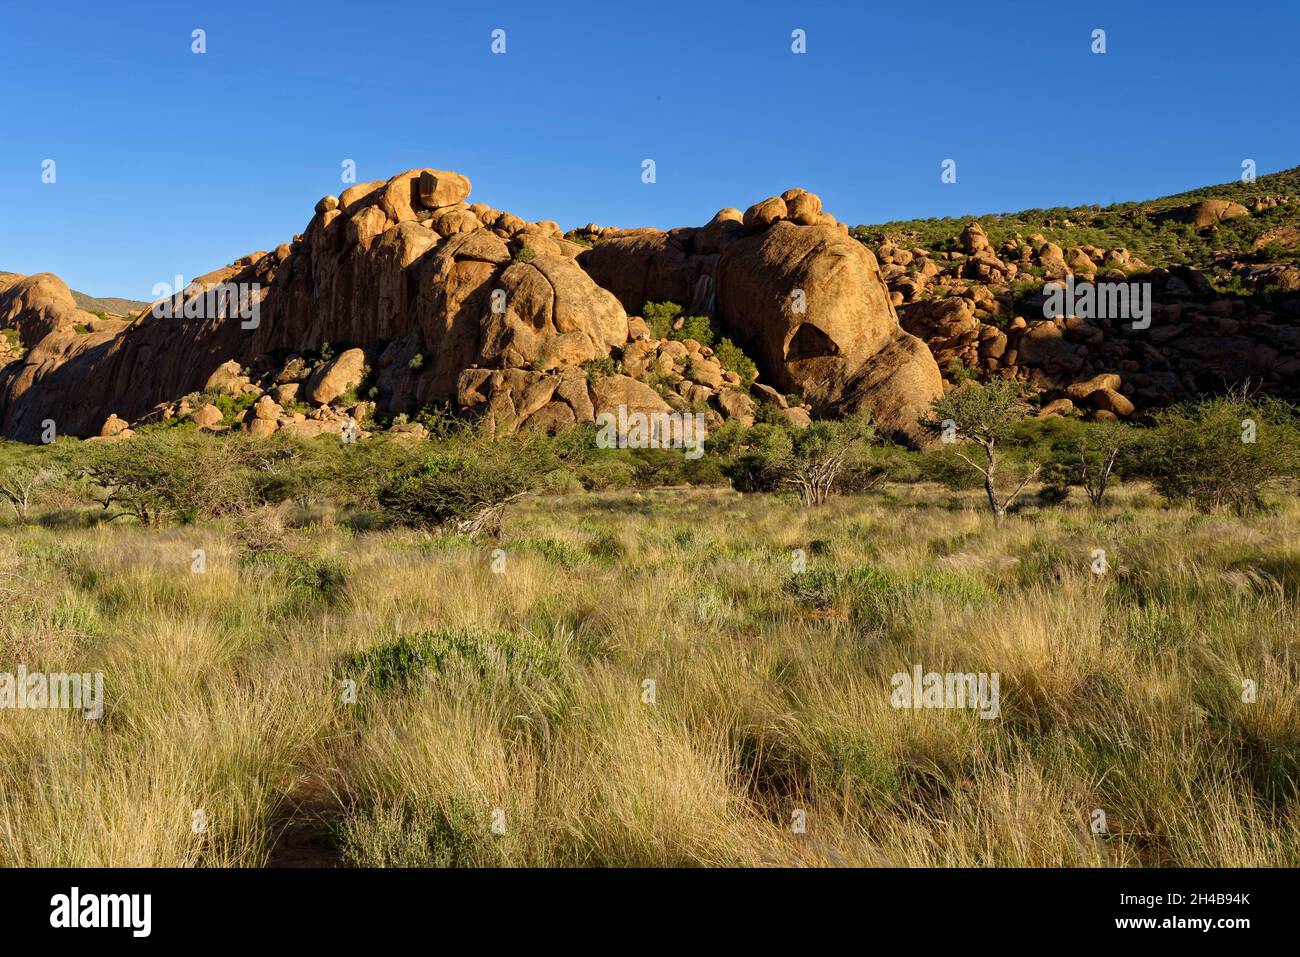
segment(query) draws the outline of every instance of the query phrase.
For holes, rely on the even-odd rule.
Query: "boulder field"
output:
[[[764,401],[795,424],[865,408],[885,431],[915,440],[918,417],[944,386],[926,343],[902,330],[874,254],[822,209],[819,197],[796,188],[740,211],[724,208],[705,226],[667,231],[585,228],[566,238],[555,222],[533,222],[470,200],[470,179],[453,172],[416,168],[321,199],[303,234],[271,251],[254,253],[206,275],[124,324],[80,312],[63,282],[51,275],[0,278],[0,320],[20,341],[5,337],[0,376],[0,434],[35,442],[52,420],[59,433],[113,440],[131,436],[133,427],[183,414],[207,428],[222,428],[217,396],[245,397],[237,426],[263,435],[282,429],[311,434],[342,429],[346,422],[411,414],[433,403],[490,420],[498,433],[562,429],[623,405],[645,411],[706,411],[710,421],[752,421]],[[725,365],[725,356],[680,332],[684,316],[708,316],[756,362],[761,382]],[[671,334],[657,339],[639,315],[650,302],[673,301],[686,307]]]
[[[1000,377],[1023,383],[1040,401],[1042,414],[1076,414],[1096,421],[1122,418],[1239,384],[1295,402],[1300,401],[1300,269],[1295,262],[1300,249],[1300,230],[1285,225],[1261,234],[1251,249],[1218,251],[1212,264],[1217,284],[1237,288],[1221,292],[1204,270],[1179,263],[1163,267],[1146,263],[1123,247],[1061,246],[1036,233],[1005,240],[995,249],[979,222],[969,222],[945,251],[907,245],[887,236],[870,242],[903,328],[925,341],[951,386],[969,378]],[[1098,307],[1045,308],[1052,295],[1087,287],[1144,290],[1145,328],[1135,328],[1133,320],[1102,315]],[[1295,198],[1256,198],[1252,208],[1212,199],[1178,207],[1152,217],[1212,229],[1214,224],[1275,210],[1285,213],[1297,207]],[[1256,256],[1258,249],[1283,246],[1289,253],[1277,262]]]

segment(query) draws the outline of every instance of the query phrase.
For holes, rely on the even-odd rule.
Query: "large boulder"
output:
[[[723,253],[717,267],[717,306],[724,329],[754,357],[768,382],[783,392],[800,392],[819,414],[838,414],[868,409],[883,430],[919,439],[918,418],[942,392],[942,379],[934,359],[925,344],[901,329],[873,254],[836,227],[825,225],[804,226],[781,220],[762,232],[733,241]]]
[[[469,179],[463,175],[455,172],[432,170],[422,170],[419,179],[419,196],[423,205],[431,210],[465,202],[471,191],[471,184]]]
[[[478,365],[514,367],[533,365],[546,369],[562,365],[576,365],[588,360],[609,355],[611,349],[628,342],[627,316],[614,295],[596,285],[573,260],[560,256],[537,256],[531,262],[509,264],[496,279],[487,313],[482,319]]]
[[[622,375],[612,375],[599,378],[593,386],[593,405],[595,414],[608,413],[617,415],[621,406],[626,409],[627,415],[636,412],[650,414],[670,411],[670,407],[653,388],[635,379]]]
[[[364,351],[359,348],[352,348],[345,351],[332,359],[320,368],[307,383],[307,394],[312,401],[321,404],[329,403],[360,384],[365,374],[366,358]]]
[[[686,306],[693,297],[694,284],[700,276],[701,264],[689,257],[681,246],[671,240],[668,233],[657,230],[645,230],[604,238],[594,246],[579,255],[578,262],[598,285],[614,294],[628,313],[639,315],[646,302],[672,301]]]
[[[1168,211],[1158,215],[1156,219],[1171,219],[1178,222],[1189,224],[1197,228],[1204,228],[1225,221],[1250,215],[1249,209],[1236,202],[1214,199],[1207,199]]]
[[[57,276],[50,273],[40,273],[28,276],[14,275],[0,276],[0,328],[17,330],[22,345],[29,348],[53,332],[69,332],[79,325],[88,326],[96,321],[96,317],[80,309],[67,285]]]

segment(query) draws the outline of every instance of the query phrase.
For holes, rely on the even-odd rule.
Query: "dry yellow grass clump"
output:
[[[0,539],[0,671],[103,671],[107,703],[98,722],[69,711],[0,710],[0,865],[260,866],[272,863],[391,865],[1300,865],[1300,505],[1253,518],[1209,517],[1158,506],[1138,489],[1122,489],[1108,509],[1031,507],[996,528],[974,499],[912,485],[807,510],[775,497],[681,490],[532,499],[513,507],[500,542],[476,543],[407,531],[360,532],[326,521],[251,541],[223,525],[171,528],[11,526]],[[999,713],[893,707],[892,676],[920,664],[925,671],[999,674]]]

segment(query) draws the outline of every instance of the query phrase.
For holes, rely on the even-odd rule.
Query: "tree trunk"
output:
[[[996,460],[992,451],[986,448],[986,453],[988,460],[988,466],[985,472],[985,490],[991,510],[994,516],[995,524],[1001,524],[1003,517],[1003,509],[998,499],[995,484]]]

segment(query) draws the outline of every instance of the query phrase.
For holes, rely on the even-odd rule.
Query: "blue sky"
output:
[[[1256,159],[1260,175],[1300,164],[1300,100],[1294,65],[1300,6],[1291,2],[996,3],[626,2],[503,3],[285,2],[6,3],[0,10],[0,74],[6,94],[6,133],[0,140],[4,220],[0,233],[0,270],[55,272],[86,293],[143,298],[178,272],[190,278],[258,249],[269,249],[305,228],[318,197],[342,191],[341,163],[355,159],[360,181],[422,166],[458,170],[474,181],[473,198],[531,219],[658,227],[702,224],[721,206],[744,206],[796,184],[820,193],[828,210],[851,224],[1147,198],[1236,178],[1244,158]],[[940,183],[940,163],[957,160],[958,183]],[[1090,53],[1092,29],[1107,30],[1107,53]],[[807,53],[791,53],[791,30],[806,30]],[[491,31],[506,30],[506,54],[491,53]],[[191,31],[207,32],[207,53],[191,53]],[[42,160],[57,162],[57,183],[41,183]],[[645,158],[656,161],[657,183],[640,181]]]

